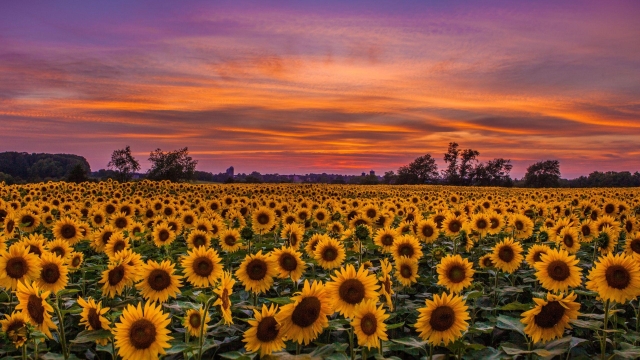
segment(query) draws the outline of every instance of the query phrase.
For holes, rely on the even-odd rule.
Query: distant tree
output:
[[[471,149],[467,149],[462,152],[460,162],[458,169],[458,180],[460,185],[470,185],[471,183],[470,175],[474,167],[474,164],[476,161],[477,156],[479,156],[479,152],[475,150]]]
[[[345,177],[341,175],[337,175],[331,182],[333,184],[346,184],[346,182],[344,178]]]
[[[197,161],[188,156],[188,148],[186,147],[181,149],[167,152],[165,153],[159,148],[150,153],[149,161],[153,164],[152,165],[147,174],[147,178],[151,180],[167,180],[175,182],[183,180],[189,180],[193,179],[197,162]]]
[[[431,183],[438,179],[438,172],[437,165],[434,158],[430,154],[426,154],[417,158],[412,162],[406,166],[402,166],[398,170],[397,184],[420,184]]]
[[[460,150],[458,149],[459,145],[455,142],[450,142],[447,151],[444,155],[444,161],[447,165],[446,169],[442,171],[442,177],[444,181],[450,184],[458,184],[458,161]]]
[[[559,186],[560,174],[560,166],[558,160],[547,160],[545,161],[537,162],[528,167],[524,179],[524,183],[526,187],[555,187]]]
[[[480,153],[476,150],[470,149],[460,150],[458,144],[454,142],[450,142],[447,152],[444,155],[444,160],[447,165],[447,167],[442,173],[443,180],[447,183],[453,185],[470,185],[472,180],[471,177],[474,169],[474,165]]]
[[[360,182],[361,185],[376,185],[380,182],[379,181],[376,175],[366,175],[361,177]]]
[[[88,179],[87,172],[85,168],[82,164],[79,163],[75,165],[67,176],[66,181],[69,182],[80,183],[88,181]]]
[[[470,174],[471,183],[474,185],[483,186],[513,186],[513,182],[509,175],[512,168],[510,161],[501,158],[488,161],[486,164],[480,163],[474,167]]]
[[[116,173],[116,179],[121,182],[125,182],[131,180],[133,173],[140,170],[140,166],[137,160],[133,157],[131,153],[130,146],[126,146],[126,148],[114,150],[111,157],[111,161],[107,165],[109,169],[113,169]]]
[[[397,175],[393,172],[395,171],[386,171],[383,177],[383,181],[381,181],[385,184],[391,184],[395,183],[397,179]]]

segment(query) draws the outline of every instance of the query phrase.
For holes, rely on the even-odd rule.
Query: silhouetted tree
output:
[[[444,155],[444,160],[448,167],[442,172],[443,180],[447,183],[453,185],[471,185],[471,176],[474,169],[474,165],[477,160],[477,156],[479,156],[479,151],[471,149],[460,150],[458,144],[454,142],[450,142],[447,152]]]
[[[181,149],[168,152],[162,152],[159,148],[150,153],[149,161],[153,164],[152,165],[147,174],[147,178],[151,180],[167,180],[176,182],[183,180],[191,180],[194,176],[197,161],[188,156],[188,148],[186,147]]]
[[[524,183],[526,187],[555,187],[559,186],[560,175],[559,162],[558,160],[548,160],[535,163],[528,167],[524,179]]]
[[[395,171],[386,171],[383,177],[383,183],[386,184],[391,184],[395,183],[397,179],[397,175],[393,172]]]
[[[116,179],[121,182],[125,182],[131,180],[134,172],[140,170],[140,166],[137,160],[132,156],[130,146],[126,146],[126,148],[122,149],[114,150],[111,157],[111,161],[107,165],[109,169],[114,169],[116,174]]]
[[[450,142],[447,151],[444,155],[444,160],[447,165],[446,169],[442,171],[442,177],[444,181],[450,184],[456,184],[458,181],[458,159],[460,151],[458,148],[460,146],[455,142]]]
[[[398,173],[397,184],[422,184],[435,182],[438,178],[438,169],[434,158],[430,154],[426,154],[417,158],[407,166],[403,166],[398,169]]]
[[[88,179],[87,172],[85,168],[82,164],[78,163],[72,169],[68,175],[66,179],[67,182],[81,183],[87,181],[88,181]]]
[[[501,158],[488,161],[486,164],[480,163],[474,167],[470,174],[471,182],[473,185],[484,186],[512,186],[513,182],[509,175],[512,168],[510,161]]]

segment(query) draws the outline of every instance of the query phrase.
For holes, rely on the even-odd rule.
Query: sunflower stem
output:
[[[351,360],[355,360],[354,338],[354,331],[353,327],[351,327],[348,332],[349,337],[350,351],[350,356]]]
[[[64,317],[63,317],[59,307],[59,299],[56,294],[54,305],[55,305],[54,309],[58,318],[58,330],[60,337],[63,354],[65,360],[69,357],[67,346],[65,331],[64,324]]]
[[[13,291],[10,290],[9,293],[9,312],[7,313],[11,314],[13,309]]]
[[[601,359],[604,360],[606,359],[606,343],[607,337],[608,319],[610,303],[610,300],[606,300],[605,304],[604,305],[604,319],[603,334],[601,340]]]
[[[115,339],[113,338],[110,339],[112,351],[111,354],[112,356],[112,360],[117,360],[117,356],[115,348]]]
[[[197,358],[197,360],[201,360],[203,355],[203,351],[202,351],[204,343],[204,337],[205,329],[207,325],[206,318],[209,310],[215,299],[215,296],[211,296],[208,300],[205,305],[204,312],[204,317],[200,327],[199,343],[198,341],[199,348]]]
[[[27,360],[26,348],[26,344],[24,344],[22,345],[21,358],[23,360]]]

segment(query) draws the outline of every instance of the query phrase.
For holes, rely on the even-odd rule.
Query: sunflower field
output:
[[[410,186],[195,184],[144,181],[128,183],[108,182],[76,184],[56,182],[0,187],[0,359],[256,359],[260,358],[349,359],[632,359],[640,357],[640,221],[640,191],[636,189],[523,189]]]

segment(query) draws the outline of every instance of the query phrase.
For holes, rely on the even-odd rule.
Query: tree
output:
[[[147,178],[151,180],[167,180],[175,182],[183,180],[189,180],[193,179],[197,162],[197,161],[188,156],[188,148],[186,147],[181,149],[168,152],[164,152],[159,148],[150,153],[149,161],[153,164],[152,165],[147,174]]]
[[[114,169],[116,173],[116,179],[121,182],[125,182],[131,180],[134,172],[140,170],[140,166],[137,160],[133,157],[131,153],[130,146],[126,146],[126,148],[114,150],[111,157],[111,161],[107,165],[109,169]]]
[[[442,171],[443,178],[448,184],[455,185],[470,185],[472,180],[471,175],[474,169],[474,164],[477,160],[477,156],[480,154],[477,150],[469,149],[462,150],[458,149],[459,145],[455,142],[451,142],[446,153],[444,155],[444,160],[447,165],[447,169]]]
[[[386,171],[383,177],[383,183],[386,184],[391,184],[395,183],[397,179],[397,175],[393,172],[395,171]]]
[[[512,168],[510,161],[501,158],[488,161],[486,164],[480,163],[470,172],[470,177],[472,185],[485,186],[512,186],[513,182],[509,175]]]
[[[555,187],[559,186],[560,175],[559,162],[558,160],[547,160],[545,161],[537,162],[528,167],[524,179],[524,183],[526,187]]]
[[[438,172],[437,165],[434,158],[430,154],[426,154],[417,158],[407,166],[404,166],[398,169],[398,177],[396,182],[399,184],[418,184],[431,183],[438,179]]]
[[[80,183],[88,181],[87,172],[83,165],[79,163],[73,167],[73,168],[68,175],[66,179],[69,182]]]
[[[447,151],[444,155],[444,161],[447,165],[446,170],[443,170],[442,173],[443,180],[450,184],[456,184],[458,181],[458,159],[460,151],[458,148],[459,146],[456,142],[450,142]]]

